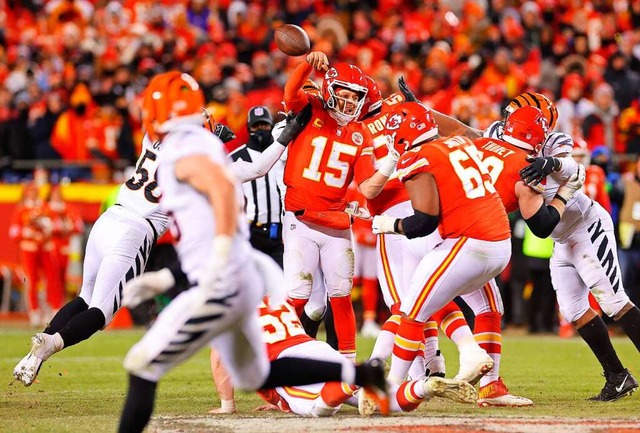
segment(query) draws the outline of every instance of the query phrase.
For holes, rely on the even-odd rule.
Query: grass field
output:
[[[400,421],[429,423],[444,417],[444,424],[462,423],[461,429],[445,431],[516,431],[511,427],[501,428],[502,418],[524,417],[518,428],[531,424],[531,431],[640,431],[635,429],[640,399],[638,394],[613,403],[592,403],[584,400],[599,391],[604,382],[597,362],[581,339],[562,340],[556,337],[532,337],[507,334],[503,339],[502,376],[513,392],[534,399],[535,407],[525,409],[484,409],[436,400],[423,405],[416,412],[395,417],[394,428],[389,423],[377,428],[379,417],[365,422],[356,418],[357,410],[350,408],[344,409],[345,415],[338,416],[339,426],[328,428],[329,424],[316,424],[327,420],[305,420],[304,425],[286,415],[250,412],[262,402],[253,394],[238,394],[239,414],[215,419],[205,416],[207,411],[219,402],[214,390],[209,369],[207,351],[202,352],[172,372],[161,382],[151,431],[213,431],[217,432],[256,431],[284,431],[350,431],[421,431],[424,426],[399,428]],[[28,350],[31,333],[24,330],[0,328],[0,372],[4,385],[0,402],[0,432],[115,432],[126,389],[126,375],[121,365],[123,357],[132,344],[141,337],[143,330],[101,332],[88,341],[59,353],[43,366],[37,383],[27,388],[12,380],[12,368]],[[614,344],[624,364],[633,372],[640,373],[640,357],[628,339],[614,338]],[[576,425],[576,419],[601,421],[622,420],[622,424],[609,428],[590,429],[591,422],[580,422],[584,429],[565,429],[564,425]],[[453,346],[443,338],[442,348],[450,375],[457,371],[457,355]],[[364,358],[370,352],[373,340],[359,338],[359,358]],[[556,426],[541,428],[531,417],[548,417]],[[482,418],[481,425],[494,424],[498,430],[479,430],[478,418]],[[260,417],[259,424],[249,427],[244,417]],[[431,428],[432,433],[444,431]],[[328,426],[319,429],[313,425]],[[594,421],[592,427],[601,425]],[[433,421],[424,421],[426,416]]]

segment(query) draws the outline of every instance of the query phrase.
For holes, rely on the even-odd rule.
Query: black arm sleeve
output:
[[[536,213],[532,217],[524,220],[533,234],[540,238],[546,238],[551,234],[560,220],[560,215],[558,211],[555,207],[548,205],[549,206],[542,205]]]
[[[405,236],[410,239],[427,236],[435,230],[438,226],[439,220],[439,216],[430,215],[414,209],[414,215],[402,219],[402,226]]]

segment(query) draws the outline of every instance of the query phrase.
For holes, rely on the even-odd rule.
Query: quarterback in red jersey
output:
[[[285,87],[284,102],[287,109],[296,112],[310,104],[312,108],[311,119],[304,130],[289,144],[287,160],[284,171],[285,197],[285,214],[283,219],[284,269],[289,294],[299,316],[310,297],[318,267],[322,272],[334,315],[339,351],[351,359],[355,359],[355,317],[350,297],[354,267],[353,252],[350,228],[351,218],[345,211],[347,206],[346,191],[353,178],[356,163],[371,164],[371,157],[360,158],[364,150],[371,142],[371,134],[363,124],[357,121],[367,100],[368,84],[362,71],[355,66],[342,63],[329,67],[327,56],[320,52],[312,52],[294,71]],[[376,195],[395,168],[396,159],[388,158],[372,177],[359,184],[359,189],[366,195]],[[304,84],[314,69],[325,71],[320,98],[303,90]]]

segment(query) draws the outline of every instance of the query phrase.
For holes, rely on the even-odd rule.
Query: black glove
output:
[[[519,173],[523,182],[533,186],[537,185],[548,175],[553,171],[557,171],[560,167],[560,161],[558,158],[550,157],[534,157],[528,156],[525,160],[531,163],[522,169],[521,169]]]
[[[296,116],[291,115],[287,116],[287,123],[277,140],[281,145],[286,146],[297,137],[311,119],[312,112],[312,108],[311,104],[307,104]]]
[[[398,83],[399,89],[403,94],[405,98],[406,102],[417,102],[417,99],[406,83],[403,76],[402,76],[398,79]]]
[[[232,130],[228,127],[227,126],[220,123],[218,123],[215,127],[213,133],[224,143],[226,143],[236,138],[236,136]]]

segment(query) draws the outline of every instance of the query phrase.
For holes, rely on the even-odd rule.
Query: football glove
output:
[[[521,169],[519,173],[523,182],[526,184],[534,186],[539,184],[544,178],[554,171],[557,171],[560,167],[561,162],[558,158],[550,157],[534,157],[528,156],[525,160],[531,163],[522,169]]]
[[[417,99],[406,83],[403,76],[402,76],[398,79],[398,83],[399,89],[404,96],[406,102],[417,102]]]
[[[377,215],[373,217],[372,224],[372,232],[375,234],[399,234],[395,229],[395,225],[397,218],[386,215]]]
[[[224,143],[226,143],[236,138],[236,136],[232,130],[228,127],[227,126],[220,123],[218,123],[215,127],[213,133],[220,138],[220,140]]]
[[[566,203],[571,200],[577,191],[581,189],[584,183],[586,178],[586,173],[585,168],[582,164],[578,164],[578,169],[558,190],[556,195],[563,199]]]
[[[348,203],[345,212],[353,217],[365,220],[370,220],[372,217],[368,209],[360,207],[358,201],[353,201]]]
[[[299,135],[299,134],[305,127],[311,118],[312,112],[312,108],[311,104],[307,104],[296,116],[288,115],[287,119],[287,123],[277,139],[278,143],[284,146],[286,146]]]
[[[400,157],[399,152],[394,148],[393,144],[393,140],[388,139],[389,136],[387,136],[387,140],[384,140],[388,150],[388,154],[381,162],[379,167],[377,171],[386,177],[390,177],[396,169],[397,163]]]
[[[122,301],[122,305],[128,308],[132,308],[136,307],[143,302],[165,292],[175,285],[175,280],[170,270],[166,268],[153,272],[147,272],[133,279],[126,283],[123,289]]]

